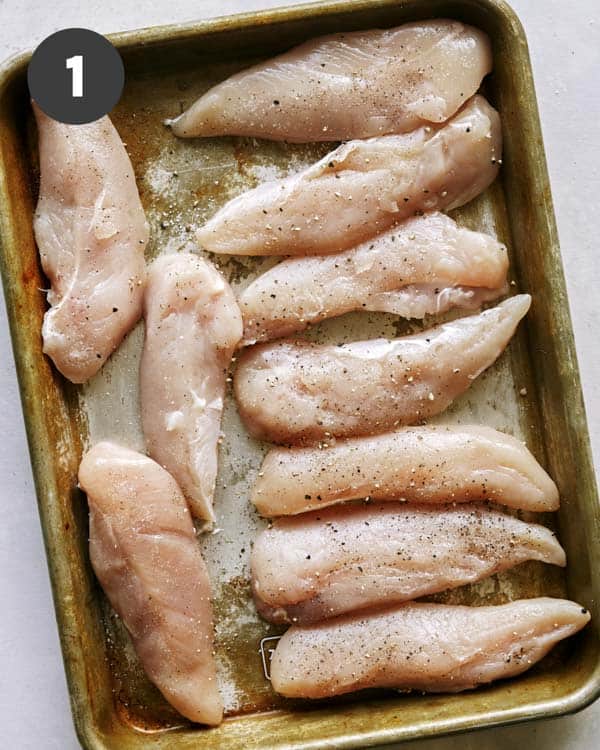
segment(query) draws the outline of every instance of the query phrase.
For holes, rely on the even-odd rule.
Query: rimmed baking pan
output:
[[[32,212],[38,189],[36,138],[26,84],[27,55],[12,59],[0,72],[0,223],[2,272],[25,418],[75,724],[85,748],[196,748],[340,748],[361,747],[567,713],[583,708],[600,694],[599,590],[600,512],[525,33],[511,9],[500,0],[359,0],[355,2],[325,2],[112,36],[123,57],[126,71],[125,95],[111,116],[129,150],[152,231],[148,255],[194,248],[192,230],[229,198],[269,177],[284,174],[320,157],[331,145],[289,145],[239,137],[178,141],[162,124],[215,82],[240,69],[313,36],[334,31],[391,26],[426,17],[452,17],[483,28],[493,41],[494,69],[483,90],[502,115],[505,154],[499,179],[480,198],[454,214],[461,223],[494,233],[509,246],[513,288],[533,293],[533,307],[502,358],[438,421],[477,421],[522,436],[556,481],[562,496],[561,511],[544,521],[556,527],[570,559],[565,574],[533,562],[437,599],[476,604],[544,594],[573,598],[592,611],[592,624],[522,677],[463,694],[427,696],[374,691],[318,704],[285,701],[274,694],[263,670],[260,641],[279,632],[258,619],[251,602],[246,570],[251,542],[261,522],[250,508],[248,491],[267,447],[248,438],[228,397],[216,505],[219,529],[200,540],[214,584],[219,672],[228,717],[221,727],[209,730],[183,722],[141,672],[121,623],[112,613],[93,576],[87,554],[87,506],[75,483],[81,451],[93,440],[110,436],[141,448],[137,394],[137,371],[142,329],[139,325],[94,381],[80,388],[65,382],[42,355],[40,329],[45,307],[44,286],[32,231]],[[348,315],[314,329],[311,336],[336,340],[402,332],[415,328],[383,314]],[[215,259],[236,288],[242,288],[268,261],[252,259]]]

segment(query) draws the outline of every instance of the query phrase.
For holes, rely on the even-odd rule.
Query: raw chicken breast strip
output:
[[[367,607],[395,604],[477,581],[528,560],[537,560],[561,566],[566,566],[565,554],[553,533],[543,526],[527,523],[483,505],[462,506],[446,505],[436,507],[398,503],[380,503],[370,505],[328,509],[279,520],[259,535],[253,547],[251,561],[254,598],[259,614],[273,622],[310,623]]]
[[[492,70],[491,44],[482,31],[452,20],[438,19],[408,24],[392,29],[339,33],[311,40],[281,55],[236,74],[209,90],[178,118],[169,122],[177,136],[243,135],[298,142],[346,140],[409,131],[426,122],[442,122],[452,116],[468,97],[476,92],[483,77]]]
[[[127,333],[141,317],[143,287],[145,276],[144,250],[148,239],[148,227],[140,200],[130,159],[116,130],[107,116],[84,125],[67,125],[49,118],[33,103],[38,128],[40,160],[40,194],[34,218],[34,229],[43,269],[51,284],[47,297],[51,307],[45,315],[42,330],[44,351],[63,375],[74,383],[83,383],[96,374]]]
[[[198,240],[205,249],[216,253],[250,255],[301,255],[339,252],[353,247],[420,211],[453,209],[468,202],[484,190],[496,177],[501,151],[501,129],[499,115],[481,96],[475,96],[445,125],[437,127],[425,126],[405,135],[392,135],[346,143],[307,169],[283,179],[264,183],[238,196],[221,208],[197,233]]]
[[[288,697],[323,698],[371,687],[420,690],[427,692],[460,692],[495,680],[520,675],[546,655],[557,642],[581,630],[591,618],[588,611],[572,601],[548,598],[536,598],[495,606],[475,607],[420,603],[412,603],[371,615],[348,615],[313,626],[291,626],[278,643],[271,662],[271,683],[277,692]]]
[[[210,582],[200,551],[188,507],[174,479],[154,461],[144,455],[108,442],[103,442],[94,446],[83,458],[79,471],[79,484],[87,494],[90,510],[90,555],[93,568],[110,602],[130,633],[138,657],[148,676],[169,702],[183,715],[194,722],[216,725],[222,721],[222,702],[219,694],[213,650],[213,629]]]
[[[484,301],[496,298],[505,290],[508,259],[505,246],[491,236],[460,227],[449,217],[437,212],[411,219],[346,252],[325,256],[294,258],[284,261],[260,276],[244,290],[239,302],[244,320],[244,343],[253,343],[302,331],[310,324],[354,310],[368,310],[392,312],[407,318],[423,318],[426,314],[441,313],[453,307],[476,308]]]
[[[140,368],[140,390],[142,424],[149,454],[170,472],[177,481],[188,501],[193,515],[212,524],[214,520],[213,497],[217,472],[218,446],[227,373],[232,354],[242,335],[241,315],[233,293],[226,281],[213,265],[198,256],[183,253],[160,257],[150,267],[144,302],[146,333]]]
[[[374,339],[342,345],[320,345],[301,340],[260,344],[242,351],[234,379],[235,394],[241,416],[247,429],[254,437],[286,444],[316,441],[336,437],[381,433],[403,424],[415,423],[441,412],[458,396],[468,389],[475,378],[495,361],[504,349],[531,303],[531,297],[525,294],[515,296],[484,312],[449,322],[415,335],[394,339]]]
[[[401,500],[423,503],[460,503],[479,500],[490,500],[510,507],[539,512],[556,511],[559,506],[559,494],[555,484],[521,441],[488,427],[477,425],[441,426],[417,426],[371,437],[362,437],[339,440],[328,446],[297,448],[273,448],[265,457],[252,492],[251,500],[262,516],[292,515],[346,501],[369,497],[375,500]]]

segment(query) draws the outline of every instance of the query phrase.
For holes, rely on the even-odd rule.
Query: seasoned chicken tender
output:
[[[495,299],[505,291],[508,260],[506,248],[491,236],[459,227],[451,218],[437,212],[408,220],[346,252],[331,255],[293,258],[284,261],[260,276],[245,289],[239,301],[244,321],[244,343],[249,344],[302,331],[310,324],[354,310],[365,310],[391,312],[407,318],[422,318],[429,314],[441,313],[455,307],[474,309],[485,301]]]
[[[546,655],[555,644],[581,630],[591,618],[587,610],[575,602],[550,598],[534,598],[501,605],[476,607],[413,603],[372,614],[348,615],[311,626],[291,626],[278,643],[271,662],[271,681],[274,689],[283,696],[298,698],[323,698],[371,687],[417,690],[427,692],[459,692],[499,679],[512,677],[524,672]]]
[[[84,457],[79,468],[79,483],[88,496],[90,512],[89,542],[91,563],[108,599],[128,630],[141,663],[148,676],[169,702],[183,715],[192,721],[217,726],[222,720],[222,703],[218,689],[213,647],[213,624],[210,581],[199,548],[189,510],[180,489],[171,475],[147,456],[109,442],[96,444]]]
[[[467,390],[475,378],[499,357],[531,303],[530,295],[524,294],[510,298],[482,313],[443,324],[418,334],[391,340],[375,339],[340,345],[320,345],[304,341],[284,341],[257,345],[241,352],[234,380],[234,390],[240,413],[246,427],[254,437],[284,444],[305,443],[329,438],[382,433],[401,425],[412,424],[441,412],[458,396]]]
[[[211,525],[214,521],[213,498],[218,466],[218,447],[227,373],[232,354],[242,335],[241,315],[233,293],[227,282],[211,263],[193,254],[181,253],[158,258],[150,268],[144,302],[146,331],[140,369],[140,394],[143,431],[149,454],[173,475],[187,498],[193,515]]]
[[[345,143],[305,170],[280,180],[266,182],[228,202],[197,232],[197,240],[207,250],[215,253],[248,255],[298,255],[334,253],[349,249],[421,211],[453,209],[470,201],[485,189],[496,178],[501,151],[501,127],[498,113],[480,96],[475,96],[446,124],[437,127],[425,126],[404,135],[392,135]]]
[[[120,137],[107,116],[89,124],[75,125],[63,124],[52,119],[33,104],[38,127],[40,162],[40,192],[34,218],[34,229],[42,266],[51,286],[47,298],[51,306],[45,315],[42,330],[44,351],[63,375],[73,383],[82,383],[94,376],[141,316],[145,272],[144,251],[148,238],[148,227],[140,200],[131,163]]]
[[[369,497],[375,500],[401,500],[422,503],[464,502],[486,500],[529,511],[544,512],[558,510],[559,494],[555,484],[523,443],[511,436],[482,425],[441,426],[415,426],[380,435],[339,440],[326,447],[274,448],[266,455],[252,491],[251,500],[261,515],[268,517],[296,514],[346,501]]]
[[[310,623],[364,608],[394,604],[475,582],[528,560],[537,560],[561,566],[566,564],[565,554],[553,533],[543,526],[524,522],[483,505],[459,506],[452,505],[430,506],[390,502],[315,511],[292,518],[281,518],[260,534],[253,547],[251,559],[253,588],[256,606],[262,616],[273,622]]]
[[[281,55],[236,74],[210,89],[178,118],[168,122],[177,136],[245,135],[294,142],[334,141],[406,132],[428,122],[439,123],[449,118],[478,88],[482,79],[492,68],[491,44],[482,31],[453,20],[437,19],[412,23],[391,29],[338,33],[311,40]]]

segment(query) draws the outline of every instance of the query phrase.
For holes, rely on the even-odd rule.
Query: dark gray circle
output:
[[[117,104],[124,86],[124,69],[122,60],[117,50],[105,37],[93,31],[80,28],[72,28],[59,31],[46,38],[36,49],[29,64],[27,76],[31,97],[48,116],[63,123],[78,124],[93,122],[106,114]]]

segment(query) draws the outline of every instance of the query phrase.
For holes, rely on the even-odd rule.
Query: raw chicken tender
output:
[[[323,698],[371,687],[410,689],[428,692],[460,692],[495,680],[521,674],[546,655],[557,642],[581,630],[591,618],[588,611],[572,601],[548,598],[536,598],[495,606],[475,607],[414,603],[377,613],[344,616],[312,626],[291,626],[278,643],[271,662],[271,682],[276,691],[287,697]]]
[[[354,310],[387,311],[409,318],[422,318],[428,314],[441,313],[453,307],[476,308],[484,301],[494,299],[505,291],[508,262],[506,247],[491,236],[460,227],[450,218],[438,212],[409,220],[348,251],[327,256],[292,258],[277,265],[256,279],[241,295],[239,302],[244,320],[244,344],[284,336],[303,330],[310,324]]]
[[[369,497],[375,500],[401,500],[423,503],[467,502],[477,500],[489,500],[514,508],[544,512],[558,510],[559,494],[555,484],[521,441],[488,427],[478,425],[444,426],[417,426],[371,437],[362,437],[339,440],[328,446],[297,448],[272,448],[265,458],[250,497],[260,514],[267,517],[296,514],[346,501]]]
[[[442,122],[452,116],[468,97],[476,92],[483,77],[492,70],[491,44],[482,31],[453,20],[439,19],[408,24],[392,29],[339,33],[311,40],[281,55],[242,71],[210,89],[177,119],[168,122],[177,136],[243,135],[298,142],[346,140],[409,131],[426,122]]]
[[[188,507],[174,479],[154,461],[144,455],[108,442],[96,444],[84,457],[79,470],[79,483],[88,496],[90,512],[90,556],[93,568],[110,602],[130,633],[136,652],[148,676],[169,702],[183,715],[194,722],[217,726],[222,720],[222,702],[219,694],[213,650],[213,625],[210,582],[200,551]]]
[[[394,339],[374,339],[342,345],[319,345],[305,341],[284,341],[258,345],[242,351],[234,380],[234,388],[240,414],[249,432],[258,438],[286,444],[316,441],[334,436],[345,437],[385,432],[399,425],[415,423],[441,412],[458,396],[467,390],[475,378],[495,361],[504,349],[530,305],[531,296],[524,294],[513,297],[482,313],[449,322],[415,335]]]
[[[44,351],[63,375],[74,383],[82,383],[94,376],[141,316],[145,272],[144,251],[148,238],[148,227],[140,200],[130,159],[116,130],[107,116],[89,124],[75,125],[63,124],[52,119],[33,104],[38,127],[40,160],[40,194],[34,218],[34,229],[42,266],[51,286],[47,296],[51,308],[45,313],[42,331]]]
[[[143,430],[150,455],[170,472],[180,485],[195,517],[214,523],[213,497],[217,473],[218,447],[227,373],[232,354],[242,335],[241,315],[233,293],[224,278],[210,263],[195,255],[182,253],[160,257],[150,267],[144,302],[146,332],[140,370],[141,406]]]
[[[283,179],[264,183],[238,196],[221,208],[197,233],[198,240],[206,250],[216,253],[248,255],[298,255],[335,253],[351,248],[420,211],[452,209],[467,203],[489,186],[496,176],[501,155],[501,128],[498,113],[480,96],[475,96],[446,124],[437,127],[425,126],[405,135],[392,135],[346,143],[303,171]]]
[[[433,506],[387,503],[329,509],[277,520],[274,525],[261,533],[254,544],[251,560],[254,597],[259,613],[272,622],[309,623],[368,607],[398,603],[477,581],[528,560],[537,560],[561,566],[566,564],[565,554],[553,533],[543,526],[527,523],[482,505],[466,506]]]

